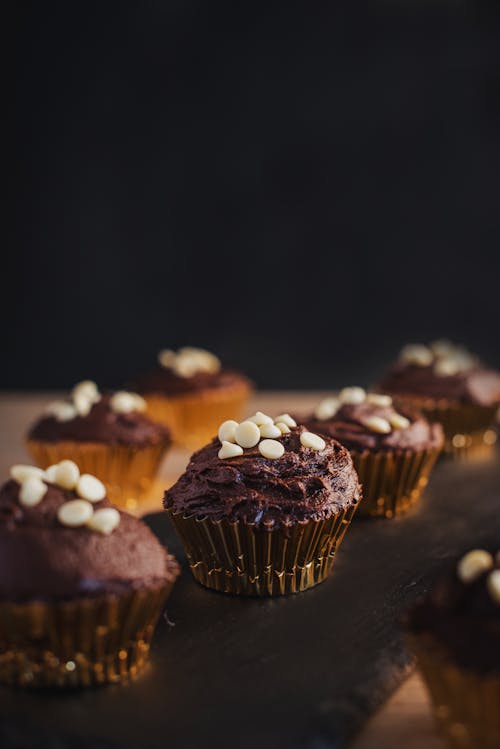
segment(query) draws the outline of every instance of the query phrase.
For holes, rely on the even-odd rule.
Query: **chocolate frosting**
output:
[[[23,601],[38,599],[47,600],[67,599],[77,596],[93,596],[105,593],[120,593],[128,590],[159,585],[168,580],[174,581],[179,571],[177,562],[168,554],[145,524],[124,512],[120,512],[121,520],[116,529],[107,536],[83,527],[73,528],[62,526],[57,519],[57,510],[65,501],[77,498],[76,493],[48,483],[48,491],[38,505],[28,508],[19,503],[20,483],[10,480],[0,488],[0,600]],[[108,499],[94,504],[95,510],[112,506]]]
[[[199,372],[190,377],[180,377],[172,370],[165,367],[158,366],[155,370],[138,378],[132,385],[133,391],[144,395],[151,394],[161,394],[171,396],[176,396],[208,389],[221,389],[239,386],[251,389],[251,382],[238,371],[223,369],[215,373]]]
[[[434,636],[446,649],[457,663],[464,667],[487,673],[493,672],[500,675],[500,605],[494,602],[487,588],[486,582],[491,570],[482,574],[472,582],[463,584],[454,570],[447,573],[421,601],[416,605],[407,618],[406,625],[411,632],[418,633],[428,633]],[[494,568],[500,568],[498,560]]]
[[[256,447],[245,449],[243,455],[228,459],[218,459],[220,442],[216,439],[193,455],[185,472],[173,487],[165,493],[164,508],[177,513],[216,520],[241,521],[263,526],[267,529],[294,524],[299,521],[325,519],[358,502],[360,498],[360,486],[349,453],[335,440],[327,437],[325,450],[317,451],[303,447],[299,438],[305,427],[296,427],[280,438],[285,450],[283,456],[275,460],[264,458]]]
[[[393,406],[376,406],[365,401],[361,404],[351,405],[343,405],[330,420],[319,420],[313,416],[305,420],[307,426],[310,431],[333,437],[350,450],[420,450],[442,447],[444,437],[441,425],[436,423],[430,423],[422,416],[408,409],[400,409],[396,411]],[[368,417],[375,416],[390,420],[397,412],[410,420],[410,426],[405,429],[394,429],[388,434],[376,433],[363,424]]]
[[[500,401],[500,374],[482,366],[476,366],[468,370],[444,377],[435,373],[433,365],[427,366],[419,366],[402,362],[397,362],[382,379],[377,387],[377,391],[403,396],[437,400],[442,399],[455,402],[485,406],[493,405]]]
[[[77,416],[71,420],[63,422],[57,421],[54,416],[48,415],[39,419],[31,429],[28,435],[29,439],[47,442],[71,441],[86,442],[94,442],[135,446],[140,447],[165,443],[165,448],[170,442],[170,433],[166,426],[153,421],[146,415],[138,411],[127,413],[116,413],[110,406],[111,395],[105,393],[98,402],[93,405],[88,415],[84,416]]]

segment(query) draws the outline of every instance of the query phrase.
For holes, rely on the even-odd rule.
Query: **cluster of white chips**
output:
[[[457,574],[460,580],[467,584],[472,582],[483,573],[490,571],[486,581],[488,591],[493,601],[500,605],[500,569],[493,569],[495,565],[495,560],[497,565],[500,564],[500,551],[497,552],[495,558],[487,551],[480,549],[476,549],[469,552],[463,557],[460,560],[457,567]]]
[[[225,459],[242,455],[245,448],[251,448],[257,445],[262,456],[269,459],[280,459],[285,451],[285,447],[277,438],[290,433],[292,427],[297,427],[296,422],[289,414],[285,413],[273,418],[257,410],[257,413],[240,423],[233,420],[226,421],[221,424],[218,431],[218,437],[222,445],[218,453],[219,459]],[[325,441],[318,435],[308,432],[303,432],[300,436],[301,445],[317,451],[325,449]]]
[[[315,411],[315,416],[320,420],[327,420],[333,418],[339,409],[344,405],[358,405],[366,402],[376,407],[390,407],[392,404],[392,399],[389,395],[373,393],[367,393],[362,387],[347,387],[340,391],[338,395],[329,397],[320,402]],[[363,420],[363,424],[371,431],[376,433],[387,434],[394,430],[407,429],[411,423],[407,418],[396,412],[386,418],[374,415],[368,416]]]
[[[176,352],[169,349],[159,351],[158,360],[161,366],[172,370],[178,376],[184,378],[188,378],[193,376],[198,373],[203,373],[214,374],[220,371],[221,367],[220,361],[214,354],[203,349],[191,347],[183,347]]]
[[[400,360],[405,363],[423,367],[432,366],[435,373],[439,376],[452,376],[469,370],[477,364],[477,359],[462,346],[458,346],[447,340],[442,339],[433,342],[428,346],[421,344],[409,344],[404,347],[400,353]]]
[[[69,401],[54,401],[47,407],[46,412],[60,422],[70,421],[78,416],[84,417],[88,415],[93,405],[101,400],[101,395],[95,382],[88,380],[79,383],[72,389]],[[135,411],[143,411],[147,408],[145,400],[137,394],[124,391],[117,391],[110,399],[110,408],[117,413],[129,413]]]
[[[20,484],[19,503],[26,507],[34,507],[41,502],[48,490],[47,482],[68,490],[74,490],[79,498],[64,502],[58,509],[57,518],[62,525],[70,527],[86,526],[92,530],[108,536],[120,523],[120,513],[114,508],[102,508],[94,511],[93,504],[104,499],[106,495],[106,490],[104,484],[92,474],[81,474],[78,466],[72,460],[64,460],[49,467],[45,471],[35,466],[18,464],[11,467],[10,474],[15,481]]]

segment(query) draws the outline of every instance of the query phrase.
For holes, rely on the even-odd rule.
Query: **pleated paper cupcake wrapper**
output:
[[[445,434],[445,452],[452,454],[460,458],[465,457],[469,454],[473,456],[488,452],[497,440],[497,434],[494,428],[495,418],[499,405],[485,406],[470,404],[463,404],[444,400],[436,401],[424,398],[408,398],[394,397],[395,404],[406,405],[421,411],[429,421],[441,423]]]
[[[429,635],[411,635],[409,639],[412,648],[416,654],[418,664],[431,696],[434,715],[439,731],[451,749],[498,749],[500,745],[500,675],[482,675],[463,668],[453,663],[446,651]]]
[[[302,521],[284,529],[266,530],[258,526],[241,522],[216,521],[184,516],[180,513],[168,513],[183,543],[193,576],[202,585],[220,592],[252,596],[274,596],[302,592],[326,579],[331,570],[335,554],[358,506],[354,505],[331,518],[319,521]]]
[[[435,448],[421,451],[386,451],[372,452],[367,450],[360,452],[352,450],[350,452],[358,477],[363,489],[363,496],[358,513],[361,516],[384,517],[388,518],[404,513],[418,500],[422,491],[428,482],[429,475],[441,450]]]
[[[26,687],[77,687],[128,681],[139,673],[147,662],[152,634],[173,584],[168,583],[157,587],[118,595],[107,595],[94,598],[82,598],[56,603],[35,602],[20,604],[0,603],[0,683]]]
[[[217,433],[219,427],[222,422],[229,419],[239,420],[242,416],[250,394],[250,388],[245,384],[240,384],[230,388],[213,389],[170,398],[159,395],[143,395],[147,403],[148,413],[152,418],[168,426],[176,443],[190,450],[198,449],[209,442]]]
[[[149,498],[155,486],[154,480],[166,451],[165,443],[144,447],[123,446],[98,443],[63,441],[53,443],[27,440],[27,448],[34,460],[40,467],[45,468],[64,459],[71,459],[77,463],[82,473],[91,473],[105,483],[108,497],[113,503],[130,512],[140,512],[140,503]]]

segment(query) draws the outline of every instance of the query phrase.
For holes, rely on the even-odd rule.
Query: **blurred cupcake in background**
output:
[[[94,382],[85,381],[76,385],[67,399],[53,402],[31,428],[27,438],[27,448],[37,464],[43,468],[65,459],[71,459],[77,462],[83,472],[99,475],[106,484],[108,495],[113,502],[131,511],[140,509],[140,502],[148,498],[154,485],[154,480],[171,439],[168,429],[163,425],[154,421],[145,414],[146,404],[142,397],[134,393],[121,391],[110,394],[101,394]]]
[[[304,419],[307,429],[336,439],[349,450],[363,490],[363,498],[358,514],[380,517],[392,517],[405,511],[418,499],[429,478],[430,473],[442,448],[444,440],[442,426],[437,423],[429,423],[422,415],[407,408],[394,408],[391,396],[365,392],[361,387],[349,387],[319,403],[314,414]]]
[[[200,447],[214,437],[221,421],[231,419],[240,419],[252,389],[250,381],[239,372],[222,368],[221,361],[213,354],[200,348],[184,347],[175,352],[171,350],[164,350],[159,353],[157,367],[151,372],[137,379],[133,386],[146,400],[148,412],[153,418],[169,426],[175,442],[191,450]]]
[[[488,368],[464,348],[442,339],[429,345],[409,344],[402,349],[399,359],[391,368],[376,387],[383,392],[391,394],[397,402],[421,409],[430,421],[439,421],[443,426],[445,433],[445,449],[450,452],[481,446],[492,446],[498,436],[492,426],[500,403],[500,373]]]
[[[304,591],[323,581],[331,570],[336,552],[348,528],[361,496],[358,480],[348,451],[330,437],[323,438],[296,424],[287,413],[274,418],[258,412],[241,423],[230,420],[221,424],[216,438],[193,455],[185,472],[164,496],[164,506],[183,543],[193,576],[204,586],[226,593],[260,596],[273,596]]]
[[[146,663],[154,629],[180,568],[144,523],[112,506],[107,498],[104,484],[95,476],[82,473],[73,461],[66,460],[43,471],[33,466],[17,465],[12,467],[10,480],[0,487],[0,683],[30,687],[77,687],[126,681],[140,672]]]
[[[417,657],[417,662],[430,693],[438,728],[449,747],[456,749],[498,749],[500,745],[500,551],[497,547],[492,552],[482,549],[472,550],[460,559],[454,569],[444,576],[410,613],[406,623],[410,644]]]

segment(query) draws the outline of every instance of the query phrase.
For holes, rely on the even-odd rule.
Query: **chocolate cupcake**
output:
[[[454,569],[444,576],[423,600],[411,611],[407,621],[410,643],[417,656],[417,661],[431,696],[438,728],[450,746],[459,749],[497,749],[500,745],[500,551],[492,553],[478,548],[465,555]]]
[[[11,479],[0,488],[0,682],[22,686],[82,686],[124,681],[138,673],[146,662],[153,630],[179,571],[176,561],[166,552],[146,525],[135,518],[116,509],[107,499],[104,485],[94,476],[81,473],[73,461],[64,461],[45,470],[19,464],[11,469]]]
[[[500,401],[500,373],[488,368],[466,350],[447,341],[437,341],[428,346],[413,344],[404,347],[398,360],[382,379],[377,388],[390,394],[399,402],[421,409],[430,420],[442,423],[445,433],[445,448],[449,453],[483,445],[490,446],[496,441],[496,433],[492,426]]]
[[[357,386],[344,389],[336,396],[324,399],[318,406],[314,414],[305,420],[306,426],[313,431],[336,439],[349,450],[363,490],[363,500],[359,510],[359,514],[379,517],[392,517],[405,511],[418,499],[428,479],[444,441],[442,427],[437,423],[430,423],[419,413],[407,408],[394,409],[391,396],[366,392]]]
[[[250,381],[239,372],[222,368],[220,361],[214,354],[197,348],[186,347],[178,351],[164,350],[159,353],[157,369],[135,381],[134,387],[146,400],[148,411],[153,418],[169,426],[177,443],[192,450],[200,447],[211,439],[216,433],[221,420],[238,419],[242,413],[252,389]]]
[[[336,551],[349,525],[360,499],[360,490],[357,477],[347,450],[330,437],[324,439],[300,426],[286,413],[274,419],[260,412],[242,423],[227,421],[220,426],[217,438],[193,455],[186,471],[164,497],[164,505],[183,543],[193,575],[201,584],[222,592],[258,596],[287,594],[305,590],[323,581],[330,572]]]
[[[68,399],[50,404],[45,415],[40,418],[29,431],[26,447],[38,465],[44,468],[65,458],[75,460],[83,471],[99,475],[106,484],[108,495],[112,501],[130,511],[137,510],[140,502],[149,496],[160,464],[171,441],[168,429],[162,424],[155,422],[144,413],[146,406],[145,402],[139,395],[123,391],[112,394],[100,394],[94,382],[87,381],[77,384]]]

